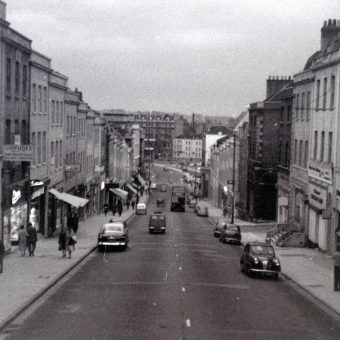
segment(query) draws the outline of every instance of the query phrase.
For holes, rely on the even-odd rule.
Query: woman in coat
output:
[[[28,234],[26,230],[24,229],[24,225],[21,225],[19,230],[18,232],[19,248],[21,252],[21,255],[22,257],[26,255],[25,254],[27,246],[27,238]]]
[[[69,233],[67,239],[67,249],[69,256],[70,259],[71,257],[72,251],[76,250],[75,249],[75,244],[77,243],[76,238],[76,237],[73,233]]]
[[[58,241],[59,247],[59,249],[62,253],[62,257],[65,257],[66,255],[67,240],[68,238],[67,232],[65,227],[62,227],[60,232]]]

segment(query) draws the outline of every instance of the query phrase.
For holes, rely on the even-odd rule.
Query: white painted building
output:
[[[173,158],[177,160],[192,161],[201,161],[202,159],[202,139],[194,138],[191,139],[187,138],[176,138],[174,139],[173,148]]]

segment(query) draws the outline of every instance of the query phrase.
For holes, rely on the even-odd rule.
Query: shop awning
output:
[[[57,191],[57,190],[52,188],[48,191],[56,197],[56,198],[77,208],[82,207],[84,207],[89,201],[90,200],[86,199],[76,196],[62,192]]]
[[[121,189],[117,188],[110,188],[109,190],[118,196],[125,200],[127,199],[128,194],[129,193]]]
[[[138,179],[140,183],[144,186],[146,186],[146,182],[145,181],[139,173],[138,175]]]
[[[126,185],[129,190],[134,193],[137,194],[137,190],[131,185],[128,183]]]

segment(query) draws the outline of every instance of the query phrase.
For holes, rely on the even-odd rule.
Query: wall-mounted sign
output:
[[[105,188],[105,181],[102,181],[101,184],[101,190],[104,190]]]
[[[31,162],[33,153],[31,145],[16,145],[12,144],[10,145],[3,145],[3,151],[4,155],[3,157],[4,161],[15,161],[19,162],[24,161]]]
[[[326,181],[330,183],[332,182],[332,171],[331,167],[321,166],[318,164],[311,161],[310,162],[308,166],[308,175]]]
[[[104,166],[95,166],[95,172],[104,172]]]
[[[17,203],[21,196],[21,190],[13,190],[12,195],[12,203],[13,205]]]
[[[68,164],[70,165],[65,165],[65,172],[79,172],[80,170],[80,165],[76,164],[71,164],[73,165]]]

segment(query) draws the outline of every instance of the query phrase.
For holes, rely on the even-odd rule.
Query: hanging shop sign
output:
[[[104,166],[95,166],[95,170],[93,171],[98,172],[101,173],[99,172],[104,172]]]
[[[3,145],[3,157],[4,161],[15,161],[19,162],[24,161],[31,162],[33,153],[31,145],[16,145],[12,144],[10,145]]]

